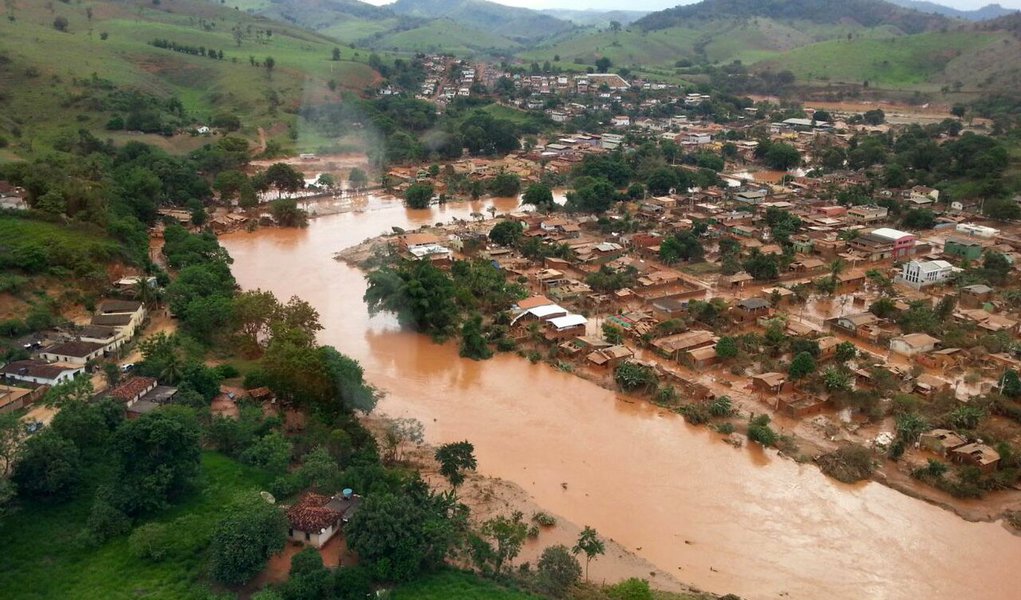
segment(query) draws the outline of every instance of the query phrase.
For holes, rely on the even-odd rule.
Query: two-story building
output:
[[[912,260],[902,265],[901,274],[896,278],[897,282],[916,289],[928,286],[946,283],[954,277],[957,271],[949,262],[942,260],[927,261]]]

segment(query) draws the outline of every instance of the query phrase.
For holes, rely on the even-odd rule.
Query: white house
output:
[[[71,341],[52,345],[40,351],[40,357],[49,362],[57,362],[85,366],[89,361],[101,358],[108,348],[101,343],[82,341]]]
[[[912,333],[891,339],[890,344],[891,351],[907,356],[912,356],[932,351],[941,340],[923,333]]]
[[[688,133],[684,135],[682,142],[683,145],[694,145],[699,146],[709,144],[712,142],[712,135],[709,133]]]
[[[958,223],[955,228],[956,232],[965,234],[977,237],[991,239],[996,237],[1000,232],[1000,230],[995,228],[968,223]]]
[[[302,496],[287,512],[289,524],[288,537],[292,540],[319,548],[332,538],[354,514],[357,510],[361,500],[360,496],[352,494],[350,489],[342,493],[329,497],[309,492]]]
[[[611,121],[612,125],[616,127],[627,127],[631,125],[631,118],[626,115],[620,115],[618,116],[614,116]]]
[[[949,262],[942,260],[925,261],[911,260],[903,265],[901,274],[897,277],[896,281],[917,289],[931,285],[942,284],[952,279],[958,270]]]
[[[138,301],[110,300],[104,300],[98,307],[92,321],[92,325],[111,326],[120,328],[127,338],[133,337],[136,331],[140,328],[146,317],[146,310],[143,303]]]
[[[77,339],[84,342],[91,342],[100,344],[105,347],[107,352],[118,349],[127,342],[127,337],[116,327],[96,325],[86,325],[78,332]]]
[[[73,365],[50,363],[37,360],[23,360],[9,363],[0,369],[0,374],[9,379],[43,385],[54,385],[70,380],[84,372],[84,367],[80,365]]]

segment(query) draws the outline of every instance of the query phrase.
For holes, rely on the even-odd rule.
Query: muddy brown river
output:
[[[757,448],[732,449],[706,429],[690,427],[678,416],[640,402],[632,402],[574,376],[506,354],[481,363],[459,358],[455,345],[437,346],[423,336],[401,331],[387,314],[370,318],[361,298],[365,288],[362,272],[333,259],[333,253],[398,226],[408,229],[484,211],[491,201],[408,211],[396,200],[371,197],[354,202],[353,211],[314,219],[306,230],[268,229],[220,237],[235,261],[233,271],[244,289],[267,288],[283,300],[295,294],[313,303],[325,327],[320,340],[361,361],[369,381],[389,392],[378,408],[389,415],[416,417],[426,425],[427,441],[438,444],[468,438],[475,446],[481,473],[514,481],[532,494],[540,505],[577,523],[588,524],[683,581],[711,591],[736,593],[746,598],[847,599],[952,599],[1015,600],[1021,597],[1021,540],[996,523],[968,523],[955,515],[875,483],[847,486],[828,479],[811,465],[800,465]],[[495,200],[498,211],[513,210],[516,200]],[[592,579],[611,576],[592,563]]]

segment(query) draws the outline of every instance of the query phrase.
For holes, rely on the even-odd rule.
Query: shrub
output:
[[[129,551],[133,557],[154,562],[160,562],[172,552],[171,528],[168,524],[158,523],[148,523],[135,529],[130,536],[128,542]]]
[[[852,444],[823,455],[817,459],[821,469],[824,473],[842,482],[851,483],[862,480],[869,479],[874,471],[875,465],[871,451],[867,448],[856,444]]]
[[[556,545],[546,548],[543,552],[538,562],[539,581],[542,588],[555,597],[563,597],[574,584],[581,578],[582,572],[579,562],[565,545]]]
[[[748,427],[748,439],[767,447],[775,445],[779,438],[775,431],[769,426],[770,416],[763,414],[751,418]]]
[[[684,405],[678,410],[684,417],[687,422],[694,425],[701,425],[709,422],[712,416],[707,405],[703,403],[694,403]]]
[[[556,525],[557,521],[554,516],[542,511],[540,511],[533,514],[532,521],[543,527],[552,527]]]
[[[94,502],[89,516],[86,523],[86,527],[79,536],[79,542],[89,546],[97,546],[112,538],[126,533],[131,530],[131,521],[123,512],[113,506],[107,498],[105,493],[99,492]]]
[[[227,363],[215,367],[214,370],[221,379],[229,379],[237,377],[241,374],[234,365]]]

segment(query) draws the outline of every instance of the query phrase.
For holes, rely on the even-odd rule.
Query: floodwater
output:
[[[387,314],[370,318],[362,301],[365,280],[359,271],[333,259],[333,253],[398,226],[406,229],[485,212],[491,201],[447,205],[426,210],[406,210],[398,201],[369,197],[360,203],[360,210],[315,219],[306,230],[267,229],[220,238],[235,260],[233,271],[244,289],[267,288],[283,299],[297,294],[318,308],[325,329],[319,337],[362,363],[369,381],[389,392],[378,408],[389,415],[419,418],[425,425],[428,442],[439,444],[468,438],[475,446],[481,473],[517,482],[535,497],[538,504],[579,524],[588,524],[685,582],[719,593],[734,592],[746,598],[847,599],[1017,599],[1021,586],[1021,541],[996,523],[968,523],[953,514],[873,483],[850,486],[831,481],[810,465],[800,465],[757,448],[733,449],[704,428],[689,427],[680,417],[641,402],[632,402],[569,374],[506,354],[481,363],[459,358],[455,344],[439,346],[416,334],[401,331]],[[499,212],[514,210],[516,199],[495,200]],[[593,561],[592,579],[614,578]]]

